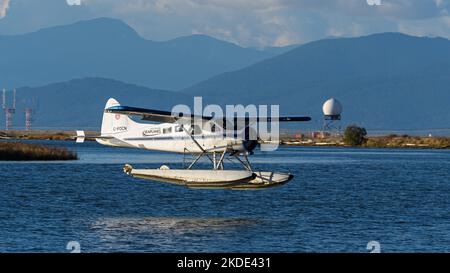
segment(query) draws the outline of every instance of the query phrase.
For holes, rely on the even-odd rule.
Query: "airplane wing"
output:
[[[171,113],[173,112],[165,111],[125,106],[113,106],[104,110],[107,112],[112,113],[128,115],[140,116],[142,120],[146,120],[150,121],[166,123],[173,123],[181,119],[200,119],[208,121],[214,120],[216,122],[221,122],[225,123],[229,122],[230,118],[225,117],[221,118],[216,118],[209,116],[204,116],[192,115],[186,116],[182,114],[178,116]],[[235,117],[234,120],[235,123],[240,122],[244,122],[247,124],[251,122],[270,122],[274,119],[271,117],[247,117],[243,118],[239,117]],[[278,119],[279,122],[302,122],[311,120],[311,118],[306,116],[280,116]]]
[[[171,114],[173,112],[150,109],[139,108],[135,107],[123,106],[114,106],[104,110],[109,113],[114,113],[127,115],[140,116],[142,120],[144,120],[165,123],[173,123],[180,119],[193,119],[197,118],[205,120],[211,120],[213,117],[200,116],[192,115],[188,116],[184,116],[181,114],[178,116]]]
[[[301,122],[310,121],[311,119],[310,117],[304,116],[282,116],[278,117],[278,122]],[[244,118],[236,117],[235,116],[234,121],[249,123],[250,121],[259,122],[270,122],[275,118],[271,117],[246,117]],[[224,118],[224,120],[225,120],[229,118]]]

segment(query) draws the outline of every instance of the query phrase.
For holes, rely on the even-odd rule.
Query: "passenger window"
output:
[[[169,128],[164,128],[163,130],[163,134],[168,134],[172,132],[172,127],[167,127]]]
[[[183,126],[176,126],[175,128],[175,132],[183,132],[184,131],[182,127]]]

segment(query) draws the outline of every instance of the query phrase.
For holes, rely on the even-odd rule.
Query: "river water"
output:
[[[367,252],[368,241],[378,241],[382,252],[450,252],[450,150],[364,149],[309,147],[283,147],[272,153],[257,152],[251,158],[254,169],[292,172],[296,176],[291,182],[281,187],[258,191],[196,190],[131,178],[122,172],[123,163],[130,163],[139,168],[158,168],[162,163],[174,168],[181,167],[183,156],[163,153],[121,148],[109,148],[92,142],[77,144],[70,142],[40,141],[44,144],[67,147],[77,151],[81,160],[68,162],[0,162],[0,252],[69,252],[66,248],[69,241],[76,241],[82,252]]]

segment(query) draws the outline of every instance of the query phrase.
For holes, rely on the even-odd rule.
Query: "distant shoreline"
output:
[[[450,149],[450,137],[417,136],[401,135],[390,134],[392,135],[380,136],[367,136],[367,140],[365,144],[356,147],[367,148],[403,148],[426,149]],[[350,146],[345,144],[341,136],[328,137],[322,138],[295,138],[287,136],[282,136],[279,143],[283,145],[294,146],[329,147],[354,147],[356,146]]]
[[[380,136],[368,136],[366,143],[357,147],[368,148],[403,148],[426,149],[450,149],[450,137],[416,136],[400,135],[390,134],[392,135]],[[0,140],[48,140],[71,141],[75,141],[76,135],[75,131],[61,130],[34,130],[30,131],[18,130],[9,130],[11,131],[0,130]],[[353,147],[344,144],[340,136],[317,138],[307,137],[303,136],[299,137],[292,134],[281,134],[279,144],[286,146],[324,147]],[[88,134],[95,135],[100,133],[91,130]]]
[[[24,130],[0,130],[0,139],[11,140],[53,140],[70,141],[74,141],[76,138],[76,132],[73,130],[32,130],[28,131]],[[92,132],[88,131],[85,133],[92,133],[94,136],[98,132]]]

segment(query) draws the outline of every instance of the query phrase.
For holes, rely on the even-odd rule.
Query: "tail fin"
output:
[[[104,112],[103,117],[101,129],[101,135],[104,136],[114,134],[127,132],[130,128],[135,122],[125,115]],[[105,105],[105,109],[109,108],[113,106],[120,106],[119,102],[113,98],[110,98]]]

